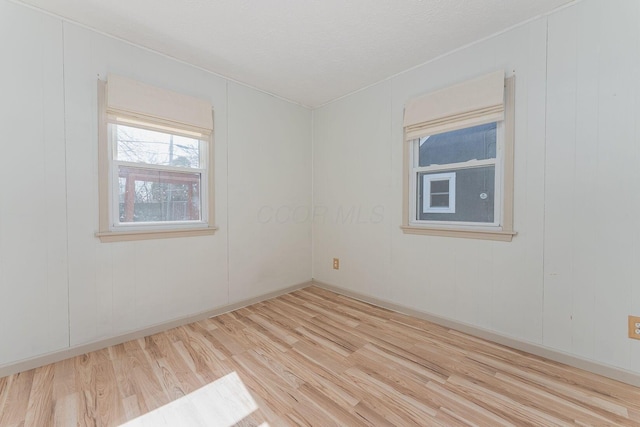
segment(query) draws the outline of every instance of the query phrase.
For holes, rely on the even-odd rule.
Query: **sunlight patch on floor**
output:
[[[258,409],[257,404],[236,372],[233,372],[195,391],[157,409],[121,425],[121,427],[139,427],[146,426],[152,427],[171,426],[213,426],[228,427],[234,425],[248,416]],[[268,423],[264,423],[259,427],[268,427]]]

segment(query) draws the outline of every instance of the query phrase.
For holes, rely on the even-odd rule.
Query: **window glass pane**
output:
[[[431,193],[448,193],[449,191],[449,181],[448,179],[446,180],[432,180],[431,183]]]
[[[419,140],[419,155],[418,166],[442,165],[444,164],[465,162],[474,159],[478,160],[491,159],[496,157],[496,135],[497,123],[491,123],[483,125],[462,129],[421,138]]]
[[[117,140],[116,155],[116,160],[130,162],[167,166],[194,168],[200,168],[200,141],[197,139],[155,131],[122,125],[110,124]]]
[[[119,223],[144,222],[195,221],[201,220],[201,174],[194,173],[171,172],[119,166],[118,170],[119,196]]]
[[[431,197],[431,202],[430,206],[433,207],[449,207],[449,195],[448,193],[446,194],[431,194],[430,199]]]
[[[422,212],[424,176],[444,172],[430,173],[419,173],[417,181],[418,185],[417,192],[417,220],[493,223],[494,219],[495,175],[495,166],[460,169],[455,170],[456,176],[455,187],[455,213]],[[436,195],[430,194],[432,207],[449,205],[434,205],[434,201],[439,203],[440,197],[450,197],[447,195]],[[439,181],[431,181],[432,189],[434,184]]]

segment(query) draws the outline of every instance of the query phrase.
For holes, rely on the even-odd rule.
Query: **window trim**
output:
[[[411,216],[415,216],[416,197],[415,182],[412,178],[414,168],[412,162],[414,146],[414,139],[406,139],[406,131],[403,135],[403,194],[402,223],[400,227],[404,234],[410,234],[477,239],[510,242],[516,233],[513,228],[514,171],[515,110],[515,75],[505,79],[505,115],[503,123],[504,133],[501,165],[496,157],[496,175],[501,172],[501,191],[502,195],[496,202],[496,209],[501,221],[499,225],[463,224],[457,225],[449,222],[438,224],[413,221]]]
[[[214,148],[213,131],[208,137],[200,139],[208,144],[205,150],[207,165],[206,182],[204,182],[201,203],[207,203],[206,218],[202,217],[202,222],[195,225],[191,224],[187,227],[183,224],[167,224],[147,226],[139,224],[121,227],[115,230],[111,225],[111,205],[110,184],[112,177],[110,147],[108,136],[108,119],[106,97],[106,82],[98,79],[98,186],[99,208],[99,231],[94,234],[102,243],[115,242],[210,235],[218,231],[215,225],[214,170]]]

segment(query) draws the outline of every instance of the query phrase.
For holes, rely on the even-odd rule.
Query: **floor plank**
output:
[[[310,287],[212,318],[0,379],[0,426],[170,426],[174,425],[215,426],[401,426],[408,425],[449,426],[551,426],[574,425],[640,426],[640,389],[529,354],[314,287]]]

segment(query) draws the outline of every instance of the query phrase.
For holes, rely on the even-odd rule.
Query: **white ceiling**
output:
[[[457,48],[559,7],[572,0],[21,0],[26,3],[115,36],[310,107],[317,106],[367,86]]]

